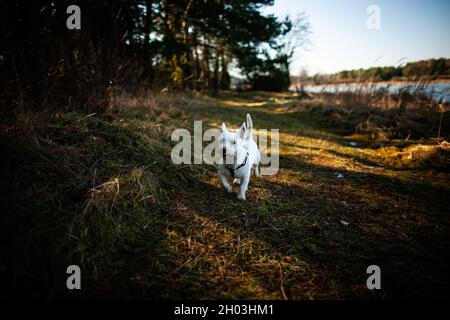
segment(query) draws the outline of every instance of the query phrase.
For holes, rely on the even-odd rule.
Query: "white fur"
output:
[[[223,152],[225,147],[225,160],[223,155],[223,161],[228,160],[227,163],[219,164],[219,169],[218,171],[221,182],[226,190],[231,193],[232,189],[226,178],[232,176],[230,169],[234,170],[234,183],[238,184],[241,187],[236,197],[240,200],[245,200],[245,196],[248,186],[252,167],[254,167],[256,176],[259,176],[260,153],[257,146],[256,142],[254,141],[252,132],[253,126],[252,120],[249,114],[247,114],[247,126],[244,122],[238,132],[230,132],[223,123],[221,127],[221,133],[219,143],[220,150]],[[247,160],[245,165],[239,168],[240,165],[244,163],[247,156]]]

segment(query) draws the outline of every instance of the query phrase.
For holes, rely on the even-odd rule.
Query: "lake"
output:
[[[439,101],[450,102],[450,82],[434,82],[425,84],[414,83],[401,83],[393,84],[387,83],[371,84],[373,85],[365,84],[362,85],[356,84],[316,85],[304,85],[304,91],[314,93],[327,92],[353,92],[359,90],[365,92],[381,90],[387,90],[392,93],[397,93],[402,90],[406,90],[413,94],[423,94],[430,96]],[[290,89],[295,92],[295,87],[293,84]]]

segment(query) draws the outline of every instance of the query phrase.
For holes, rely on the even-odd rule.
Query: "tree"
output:
[[[302,44],[304,32],[308,27],[304,19],[292,21],[288,18],[280,22],[274,15],[262,15],[260,8],[273,4],[273,0],[238,0],[230,2],[219,0],[210,1],[198,0],[119,0],[114,2],[103,0],[63,0],[57,1],[38,0],[28,3],[1,2],[0,9],[2,40],[0,44],[0,83],[4,89],[5,105],[40,109],[44,103],[50,106],[91,110],[103,110],[108,104],[108,88],[119,86],[131,88],[145,85],[169,87],[175,89],[187,89],[216,91],[220,89],[228,89],[230,84],[229,64],[236,64],[255,88],[271,90],[283,90],[289,86],[289,67],[295,48]],[[81,31],[66,29],[67,7],[72,4],[79,5],[82,13]],[[270,85],[276,82],[276,88]]]

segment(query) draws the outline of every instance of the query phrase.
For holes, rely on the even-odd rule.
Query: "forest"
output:
[[[203,1],[199,0],[131,1],[41,1],[30,2],[5,2],[1,8],[2,32],[3,38],[0,45],[2,97],[9,108],[34,109],[55,105],[73,108],[104,108],[107,104],[105,93],[116,87],[167,88],[172,90],[187,89],[211,92],[230,88],[230,68],[238,68],[251,89],[280,91],[289,88],[289,66],[295,47],[304,38],[308,28],[307,22],[303,16],[281,20],[272,15],[263,15],[259,8],[273,4],[273,0],[249,1]],[[66,27],[66,20],[71,17],[65,10],[71,4],[78,4],[81,9],[81,25],[79,30],[71,30]]]
[[[410,62],[397,66],[376,67],[365,69],[349,70],[345,70],[332,74],[316,74],[310,77],[306,76],[304,80],[312,82],[315,84],[321,84],[341,82],[387,81],[428,81],[438,79],[447,79],[450,75],[450,59],[441,58],[437,59],[432,59],[414,62]]]

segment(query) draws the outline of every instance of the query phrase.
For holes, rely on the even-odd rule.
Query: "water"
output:
[[[332,85],[304,85],[304,91],[313,93],[326,92],[354,92],[360,90],[364,92],[383,90],[387,90],[392,93],[397,93],[402,90],[405,90],[413,94],[424,94],[429,97],[433,97],[435,100],[450,103],[450,82],[433,82],[435,83],[420,84],[416,83],[390,84],[385,83],[381,84],[365,85],[348,85],[344,84]],[[295,86],[291,86],[291,90],[295,90]]]

